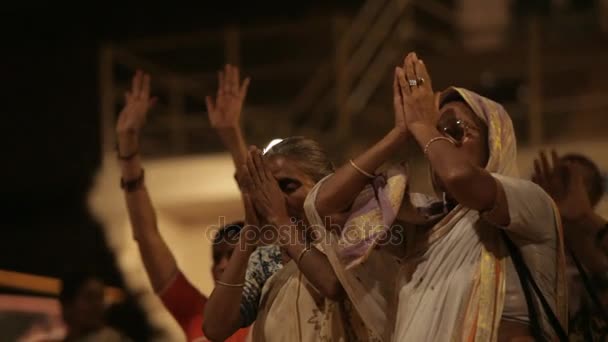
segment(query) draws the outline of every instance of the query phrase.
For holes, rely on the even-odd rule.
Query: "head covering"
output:
[[[495,173],[511,177],[519,177],[516,161],[517,155],[516,139],[511,119],[503,106],[489,99],[463,88],[451,87],[442,92],[440,100],[440,106],[456,100],[463,100],[469,106],[476,116],[482,120],[486,125],[488,129],[488,143],[490,155],[486,168],[488,172]]]
[[[381,250],[374,249],[383,234],[388,229],[402,207],[403,198],[410,195],[405,193],[407,179],[405,168],[400,166],[376,178],[371,185],[364,189],[354,203],[346,223],[334,239],[325,237],[325,252],[353,305],[363,321],[376,335],[384,339],[390,338],[396,306],[396,276],[400,268],[399,261]],[[456,340],[496,341],[503,306],[505,289],[504,254],[500,252],[503,247],[498,230],[484,229],[483,243],[479,252],[479,276],[474,281],[471,292],[462,295],[467,304],[466,311],[460,316],[462,331],[454,332]],[[500,104],[462,88],[452,87],[441,93],[440,101],[442,105],[455,100],[464,101],[487,126],[489,158],[486,167],[488,172],[510,177],[518,177],[516,158],[516,141],[512,123],[508,114]],[[410,236],[406,234],[408,256],[423,251],[448,233],[471,210],[458,205],[426,233],[422,244],[410,243]],[[305,210],[312,225],[323,227],[324,222],[316,211],[315,199],[323,180],[312,190],[305,202]]]

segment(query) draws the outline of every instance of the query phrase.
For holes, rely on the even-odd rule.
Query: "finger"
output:
[[[540,163],[538,159],[535,159],[534,162],[534,167],[535,177],[537,181],[536,183],[543,187],[545,186],[544,175],[542,171]]]
[[[262,158],[262,162],[264,169],[264,173],[267,180],[272,182],[276,181],[273,175],[269,166],[269,160],[264,158],[260,155],[261,160]]]
[[[141,90],[141,84],[142,72],[138,69],[132,79],[132,87],[131,94],[132,94],[134,98],[139,98]]]
[[[440,108],[441,96],[441,92],[436,92],[434,95],[434,100],[435,108],[439,109]]]
[[[394,71],[393,84],[393,93],[394,97],[401,97],[400,85],[399,80],[399,67],[396,67]]]
[[[397,67],[393,76],[393,106],[396,112],[396,113],[400,113],[402,116],[405,111],[403,108],[403,97],[401,93],[401,88],[399,85],[399,74],[398,67]]]
[[[541,162],[541,168],[545,178],[547,178],[551,175],[552,171],[547,158],[546,154],[544,150],[541,150],[540,154]]]
[[[257,150],[256,150],[252,152],[253,154],[253,158],[255,166],[261,181],[263,182],[267,182],[268,180],[266,172],[264,163],[262,159],[261,153]]]
[[[409,86],[409,81],[417,81],[417,77],[414,68],[414,64],[413,60],[414,58],[414,54],[410,53],[406,58],[404,67]],[[410,87],[412,91],[413,92],[417,91],[417,86],[412,86]]]
[[[126,104],[128,104],[131,100],[132,97],[131,92],[127,91],[124,93],[125,103]]]
[[[206,106],[208,114],[215,112],[215,108],[212,97],[210,96],[206,96],[205,99]]]
[[[251,196],[249,194],[245,194],[244,193],[243,198],[245,213],[245,220],[247,225],[258,225],[258,221],[256,212],[252,202]]]
[[[556,176],[556,181],[558,181],[563,182],[565,174],[566,174],[567,168],[564,167],[563,163],[560,159],[555,149],[551,149],[551,159],[553,170],[553,171],[557,177]]]
[[[261,187],[261,183],[257,177],[256,174],[255,166],[251,155],[249,154],[246,161],[246,167],[247,173],[249,176],[250,183],[250,187],[248,192],[251,193],[255,192],[255,188]]]
[[[247,165],[246,160],[244,165],[243,163],[239,168],[237,175],[239,178],[237,181],[243,192],[247,193],[251,193],[253,185],[253,181]]]
[[[432,91],[432,84],[431,79],[425,64],[424,63],[422,59],[418,59],[415,65],[415,70],[417,77],[418,75],[418,80],[422,79],[422,85],[418,86],[428,91]]]
[[[231,84],[231,67],[228,63],[227,65],[226,63],[225,70],[224,88],[223,90],[225,94],[228,94],[230,91],[230,86],[231,88],[230,82]]]
[[[242,101],[243,100],[247,97],[246,96],[248,91],[248,88],[250,83],[250,79],[248,76],[243,82],[239,91],[239,95]]]
[[[411,95],[411,90],[406,77],[405,73],[403,69],[399,67],[397,67],[397,72],[398,80],[402,97],[403,98],[404,98],[409,95]]]
[[[551,151],[551,155],[553,166],[553,167],[557,167],[560,163],[561,165],[561,161],[558,154],[557,153],[555,149],[552,149]]]
[[[151,78],[149,74],[145,73],[144,74],[142,80],[142,84],[141,97],[144,99],[148,99],[150,96],[150,90]]]
[[[232,67],[230,64],[226,64],[225,69],[225,85],[224,92],[229,94],[232,92],[233,84],[233,72]]]
[[[218,73],[218,86],[217,97],[219,98],[220,95],[223,94],[224,89],[225,77],[224,72],[221,70],[219,70]]]
[[[232,79],[231,90],[234,94],[238,94],[239,93],[239,89],[240,75],[239,68],[235,66],[233,66],[231,67],[232,71]]]
[[[255,147],[251,147],[249,151],[248,159],[247,160],[247,164],[250,174],[251,174],[254,185],[259,186],[261,186],[262,182],[263,181],[261,176],[258,171],[255,160],[255,154],[256,150]]]
[[[396,67],[395,70],[395,72],[393,74],[393,99],[395,102],[396,105],[398,100],[400,103],[401,101],[401,91],[399,88],[399,77],[397,74],[398,71]]]

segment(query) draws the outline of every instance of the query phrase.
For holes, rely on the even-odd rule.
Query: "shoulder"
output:
[[[282,257],[280,247],[273,245],[267,246],[258,247],[255,252],[251,256],[249,262],[249,267],[260,272],[264,274],[272,274],[281,268],[281,261]]]
[[[552,238],[555,234],[555,227],[559,225],[557,211],[552,199],[543,189],[536,184],[528,180],[494,174],[493,175],[499,185],[502,188],[508,209],[509,217],[509,226],[503,228],[534,240],[544,240]]]
[[[538,209],[543,208],[546,210],[538,214],[554,213],[554,206],[552,198],[538,185],[529,180],[518,178],[505,176],[496,174],[492,174],[492,175],[502,187],[509,203],[520,204],[530,208]]]

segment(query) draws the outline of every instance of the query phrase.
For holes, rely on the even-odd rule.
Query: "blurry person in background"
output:
[[[67,334],[64,341],[102,341],[106,342],[121,341],[131,341],[129,339],[114,329],[107,326],[104,321],[105,310],[104,303],[104,283],[100,278],[92,274],[84,272],[75,272],[66,275],[62,279],[62,285],[59,298],[62,310],[62,314],[67,327]]]
[[[131,90],[125,95],[126,103],[119,116],[116,128],[118,139],[118,157],[120,161],[122,174],[121,183],[124,193],[134,237],[138,245],[144,265],[153,288],[167,309],[179,324],[189,341],[204,340],[202,329],[203,309],[208,299],[188,281],[179,268],[173,255],[160,233],[157,225],[156,214],[144,182],[144,172],[139,154],[140,142],[139,136],[149,110],[155,104],[155,98],[150,97],[150,76],[138,70],[133,78]],[[238,241],[238,236],[243,224],[236,222],[220,229],[214,240],[212,273],[215,281],[222,274],[234,249],[233,241]],[[227,341],[244,341],[247,335],[247,329],[240,329]]]
[[[598,166],[588,158],[579,154],[568,154],[560,157],[556,152],[551,151],[551,163],[545,153],[541,152],[534,162],[534,171],[533,180],[552,196],[559,209],[563,223],[566,247],[569,251],[570,285],[570,335],[572,340],[603,341],[608,335],[608,316],[606,312],[608,301],[608,261],[607,250],[608,221],[597,214],[594,210],[604,194],[604,181]]]

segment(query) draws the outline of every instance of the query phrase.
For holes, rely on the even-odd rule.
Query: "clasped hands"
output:
[[[286,198],[278,183],[269,168],[268,161],[264,159],[261,151],[253,145],[249,150],[245,166],[241,165],[239,172],[242,176],[240,182],[245,208],[245,227],[241,235],[247,244],[255,246],[269,245],[273,244],[283,246],[289,243],[302,242],[304,238],[303,230],[298,227],[298,223],[289,215]]]

